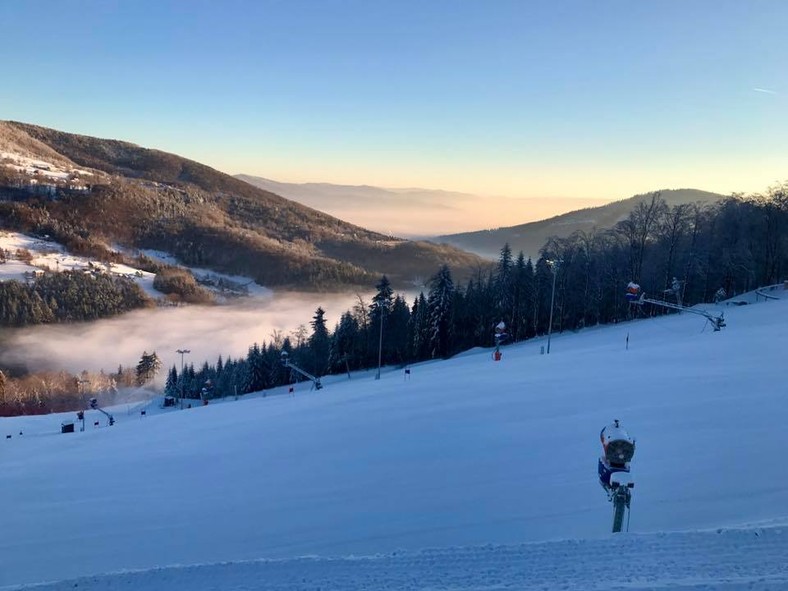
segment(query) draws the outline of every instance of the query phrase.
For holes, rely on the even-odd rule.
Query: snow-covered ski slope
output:
[[[60,416],[0,420],[1,451],[0,462],[0,587],[59,580],[36,589],[126,590],[375,589],[788,589],[788,382],[788,299],[723,309],[729,326],[716,334],[696,315],[682,314],[553,336],[550,356],[538,354],[544,340],[505,347],[502,361],[493,363],[489,350],[469,352],[451,360],[413,366],[409,381],[402,370],[332,378],[316,393],[299,384],[295,396],[252,396],[184,411],[116,414],[116,426],[60,435]],[[596,476],[600,428],[617,417],[638,441],[632,469],[636,481],[629,534],[610,535],[612,512]]]

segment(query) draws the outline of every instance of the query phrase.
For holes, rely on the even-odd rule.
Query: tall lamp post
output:
[[[179,402],[179,406],[182,408],[183,403],[184,387],[184,383],[185,383],[183,371],[184,365],[184,355],[190,353],[190,350],[186,349],[179,349],[175,352],[181,355],[181,382]]]
[[[80,394],[83,399],[82,402],[87,406],[85,399],[85,387],[90,383],[89,380],[83,379],[77,379],[77,383],[79,388]],[[78,420],[81,420],[81,424],[80,431],[83,432],[85,431],[85,421],[84,410],[80,410],[77,414]]]
[[[375,378],[377,380],[379,380],[381,375],[382,353],[383,322],[383,317],[387,306],[383,305],[379,306],[380,318],[379,343],[379,348],[378,365],[377,372]]]
[[[551,267],[553,273],[553,277],[551,299],[548,333],[547,350],[548,355],[550,352],[551,335],[553,322],[553,315],[556,279],[561,260],[549,260],[548,263]]]

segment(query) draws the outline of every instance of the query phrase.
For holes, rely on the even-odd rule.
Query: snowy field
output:
[[[9,254],[8,261],[0,265],[0,281],[7,280],[25,281],[35,273],[45,271],[57,272],[78,270],[89,271],[93,269],[111,274],[124,276],[133,280],[151,297],[155,299],[164,298],[164,294],[153,288],[155,274],[126,265],[93,261],[87,258],[69,254],[62,245],[51,240],[46,240],[15,232],[0,231],[0,248]],[[197,279],[211,281],[215,283],[224,280],[243,287],[248,296],[260,298],[269,298],[272,294],[271,290],[261,286],[248,277],[228,275],[201,268],[192,268],[181,265],[190,271]],[[144,254],[171,265],[180,265],[175,257],[159,251],[145,250]],[[209,290],[214,292],[220,302],[226,301],[223,290],[207,286]],[[29,262],[19,258],[18,251],[28,251],[31,256]],[[116,247],[119,253],[124,250],[120,247]]]
[[[71,179],[73,186],[78,187],[84,186],[84,180],[94,176],[93,172],[77,168],[29,157],[15,152],[8,152],[0,150],[0,165],[4,165],[33,178],[33,182],[41,180],[45,183],[49,181],[65,181]]]
[[[451,360],[415,365],[408,381],[401,370],[328,378],[319,393],[300,383],[294,397],[278,390],[182,411],[118,409],[116,426],[60,435],[60,422],[74,415],[0,419],[0,587],[18,589],[37,582],[39,590],[148,590],[559,589],[788,589],[788,473],[784,459],[788,446],[785,356],[788,346],[788,301],[785,292],[773,291],[780,300],[724,308],[728,328],[713,333],[700,316],[682,314],[553,336],[550,355],[539,355],[543,339],[504,348],[503,361],[492,362],[489,349],[472,351]],[[636,481],[629,533],[610,535],[611,508],[596,476],[600,429],[617,417],[638,441],[632,469]]]
[[[112,263],[94,262],[87,258],[69,254],[62,245],[53,241],[36,238],[16,232],[0,231],[0,248],[11,254],[6,263],[0,264],[0,281],[9,280],[25,281],[35,273],[43,271],[61,272],[78,270],[87,271],[93,269],[112,274],[125,276],[135,281],[151,297],[155,299],[165,297],[162,293],[153,288],[154,274],[125,265]],[[29,262],[20,259],[17,251],[28,251],[31,256]]]

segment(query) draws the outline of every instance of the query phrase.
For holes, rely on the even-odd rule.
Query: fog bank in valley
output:
[[[324,309],[327,326],[331,332],[341,315],[359,301],[356,294],[309,294],[288,292],[251,300],[238,304],[206,307],[194,306],[137,311],[116,318],[81,324],[40,326],[5,331],[3,352],[0,358],[1,364],[22,365],[31,370],[66,370],[76,373],[83,370],[113,372],[120,366],[136,366],[143,352],[156,352],[164,363],[159,382],[173,364],[180,368],[181,357],[175,350],[188,348],[191,352],[184,357],[185,364],[193,363],[198,369],[206,360],[213,365],[219,356],[237,358],[245,355],[252,344],[270,341],[274,330],[282,331],[286,336],[303,324],[311,334],[310,322],[318,305]],[[359,295],[369,304],[373,293]]]

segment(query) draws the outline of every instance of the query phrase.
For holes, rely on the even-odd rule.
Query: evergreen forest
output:
[[[189,364],[180,374],[175,366],[168,373],[165,390],[170,396],[202,399],[257,391],[287,384],[299,377],[281,363],[282,352],[286,352],[290,361],[315,376],[377,368],[379,364],[400,366],[435,358],[445,358],[474,347],[493,347],[496,324],[505,322],[508,342],[517,342],[547,334],[551,317],[553,333],[628,320],[638,316],[671,313],[661,308],[634,306],[624,298],[628,282],[637,282],[650,297],[676,298],[671,288],[679,282],[682,303],[690,305],[724,299],[749,290],[783,281],[788,271],[788,184],[770,189],[765,195],[737,196],[712,204],[685,204],[669,207],[656,192],[611,229],[575,233],[566,238],[548,240],[536,261],[515,254],[504,244],[495,267],[461,284],[454,282],[450,268],[444,264],[429,281],[428,288],[408,304],[402,295],[395,295],[387,276],[383,276],[370,303],[359,300],[352,310],[346,311],[330,331],[322,307],[315,310],[308,329],[304,326],[290,335],[275,333],[269,342],[251,345],[245,358],[225,359],[197,368]]]

